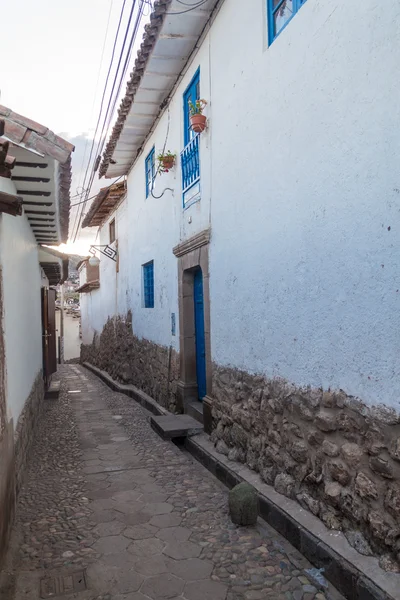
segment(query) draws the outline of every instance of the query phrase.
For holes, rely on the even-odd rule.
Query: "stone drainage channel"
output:
[[[6,563],[0,579],[0,600],[55,598],[83,600],[155,600],[167,598],[174,600],[325,600],[338,600],[343,597],[320,576],[317,570],[276,531],[260,519],[255,527],[241,528],[232,524],[228,515],[228,489],[190,455],[170,442],[162,440],[150,427],[150,413],[124,394],[112,391],[95,376],[81,366],[69,365],[60,368],[61,392],[59,400],[48,400],[36,436],[18,505],[17,515]]]

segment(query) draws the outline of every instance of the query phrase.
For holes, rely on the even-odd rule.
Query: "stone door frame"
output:
[[[173,253],[178,259],[178,288],[179,310],[180,360],[180,380],[177,385],[177,395],[178,407],[183,413],[188,403],[198,401],[197,384],[194,309],[194,272],[201,267],[203,278],[204,325],[206,356],[206,399],[211,393],[212,373],[210,327],[209,261],[209,245],[211,230],[207,229],[181,243],[173,248]]]

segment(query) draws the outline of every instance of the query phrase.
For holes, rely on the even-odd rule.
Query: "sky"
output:
[[[72,157],[73,178],[70,196],[75,196],[82,188],[83,179],[99,113],[100,104],[123,0],[13,0],[13,2],[2,2],[1,23],[10,25],[1,27],[0,45],[1,55],[8,58],[0,62],[0,103],[23,115],[40,123],[75,144],[76,149]],[[88,246],[97,232],[84,230],[78,237],[75,246],[66,249],[79,253],[87,253]],[[149,9],[145,6],[145,12],[130,61],[129,74],[142,37],[143,28]],[[99,181],[96,175],[90,196],[111,182],[103,179]],[[127,0],[121,30],[120,40],[122,40],[132,0]],[[75,221],[76,207],[71,210],[71,224]],[[121,44],[118,42],[115,55],[117,61]],[[80,198],[72,198],[71,203],[75,203]],[[106,105],[110,94],[106,94]]]

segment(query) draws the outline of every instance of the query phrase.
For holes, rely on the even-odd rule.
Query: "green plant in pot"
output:
[[[189,99],[189,107],[191,127],[194,132],[199,133],[203,132],[205,129],[207,120],[203,112],[204,109],[207,104],[206,100],[200,99],[193,102]]]
[[[168,150],[167,152],[163,152],[159,154],[158,154],[157,158],[159,165],[159,171],[163,173],[165,172],[169,172],[170,169],[172,169],[175,163],[176,158],[176,154],[175,154]]]

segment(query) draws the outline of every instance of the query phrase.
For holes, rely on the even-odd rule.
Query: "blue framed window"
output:
[[[183,94],[184,143],[184,148],[181,154],[182,186],[183,196],[183,207],[186,208],[194,202],[200,200],[200,179],[199,134],[194,132],[191,127],[190,118],[189,101],[193,103],[200,99],[200,67],[196,72],[190,83]]]
[[[190,120],[189,101],[194,103],[200,99],[200,67],[196,72],[193,78],[184,93],[183,98],[184,122],[184,146],[186,146],[196,135],[191,128],[190,124]]]
[[[292,18],[306,1],[307,0],[267,0],[268,12],[269,43],[271,44],[273,41],[286,26]]]
[[[150,261],[142,266],[143,272],[143,288],[144,308],[154,308],[154,261]]]
[[[155,149],[154,145],[151,151],[150,151],[145,160],[145,167],[146,189],[146,198],[148,197],[152,189],[153,183],[155,176]]]

